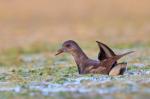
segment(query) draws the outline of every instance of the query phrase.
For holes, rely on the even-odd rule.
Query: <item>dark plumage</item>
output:
[[[70,53],[74,58],[78,68],[79,74],[90,74],[88,73],[95,74],[99,74],[116,75],[123,75],[124,72],[127,65],[127,63],[117,63],[117,59],[118,60],[122,57],[133,52],[133,51],[125,53],[126,54],[117,55],[106,45],[100,42],[96,41],[100,49],[100,51],[98,55],[98,57],[99,61],[95,60],[93,60],[87,57],[86,55],[75,41],[71,40],[68,40],[63,43],[62,47],[58,52],[56,55],[58,55],[64,52]]]

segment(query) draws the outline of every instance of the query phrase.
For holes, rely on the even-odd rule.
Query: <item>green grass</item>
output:
[[[56,49],[56,45],[52,44],[54,45],[51,44],[45,43],[35,43],[27,47],[22,48],[24,47],[10,48],[4,51],[0,52],[0,66],[13,66],[13,65],[17,66],[22,64],[22,62],[20,60],[20,56],[23,55],[40,53],[45,52],[51,52],[49,53],[55,52],[57,48]]]
[[[11,70],[11,74],[12,72],[13,76],[8,75],[14,79],[20,79],[15,81],[19,81],[21,80],[22,82],[35,81],[33,80],[37,81],[48,80],[54,83],[62,83],[66,81],[67,81],[66,77],[73,77],[77,75],[78,74],[77,67],[72,65],[74,65],[75,64],[71,64],[71,66],[61,66],[61,64],[55,64],[55,62],[61,63],[61,61],[65,61],[66,63],[66,65],[69,64],[70,60],[68,57],[69,55],[64,54],[64,55],[57,57],[45,57],[46,60],[44,62],[40,68],[38,67],[33,67],[33,65],[39,64],[38,61],[39,60],[36,60],[32,63],[27,63],[23,61],[21,61],[20,57],[24,55],[28,55],[37,54],[42,53],[40,54],[48,53],[52,53],[56,52],[57,48],[58,48],[57,44],[39,43],[35,43],[30,46],[22,48],[11,48],[0,53],[0,64],[1,68],[3,66],[7,68],[11,67],[12,69],[13,67],[15,68]],[[118,48],[131,48],[137,46],[137,44],[132,45],[128,44],[124,44],[122,45],[116,45],[113,47]],[[129,70],[144,69],[149,70],[150,68],[150,66],[145,66],[147,67],[140,68],[133,66],[129,66]],[[89,47],[85,45],[82,44],[81,46],[87,50],[94,51],[91,46]],[[5,75],[0,75],[0,81],[5,81],[6,79]],[[138,46],[146,46],[147,48],[147,45],[142,45],[142,44]],[[95,45],[94,48],[96,47]],[[15,75],[15,78],[14,77]]]

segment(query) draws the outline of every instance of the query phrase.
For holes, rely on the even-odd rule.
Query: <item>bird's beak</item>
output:
[[[64,52],[64,50],[63,49],[59,49],[55,55],[55,56],[60,54]]]

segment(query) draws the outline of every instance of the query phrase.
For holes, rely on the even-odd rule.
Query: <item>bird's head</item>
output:
[[[79,48],[78,44],[74,41],[72,40],[67,40],[69,41],[65,41],[62,45],[62,48],[58,50],[56,55],[58,55],[64,52],[68,53],[72,53],[71,54],[76,52]]]

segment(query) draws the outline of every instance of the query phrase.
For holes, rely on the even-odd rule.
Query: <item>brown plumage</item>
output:
[[[118,75],[122,75],[124,72],[127,65],[127,63],[117,63],[117,59],[118,60],[122,57],[133,52],[133,51],[125,53],[126,54],[117,55],[106,45],[100,42],[96,41],[100,49],[100,51],[98,55],[98,59],[100,60],[96,61],[98,60],[93,60],[87,57],[86,55],[75,41],[71,40],[68,40],[63,43],[62,47],[58,52],[56,55],[58,55],[64,52],[70,53],[73,56],[78,68],[79,74],[100,74],[115,75],[113,76]]]

